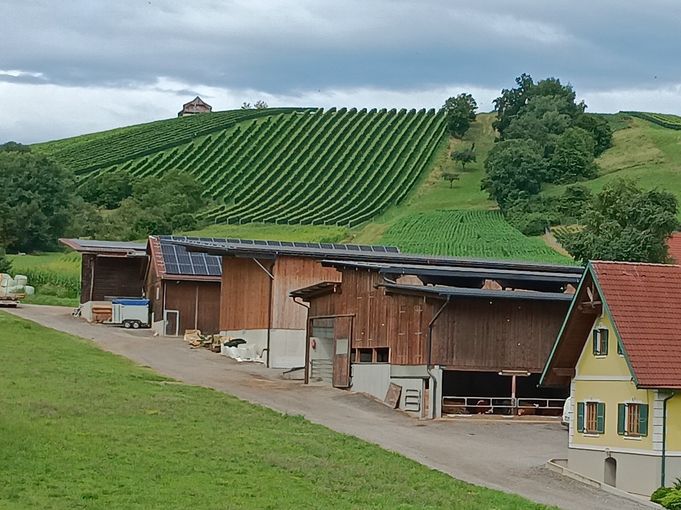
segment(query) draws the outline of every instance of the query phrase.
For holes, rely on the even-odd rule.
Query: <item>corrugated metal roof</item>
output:
[[[428,286],[392,284],[387,283],[380,285],[390,292],[401,292],[427,294],[436,295],[440,297],[468,297],[490,299],[544,300],[549,301],[571,301],[573,296],[569,294],[551,292],[495,290],[486,289],[440,286]]]
[[[251,257],[275,257],[281,255],[300,256],[341,261],[358,261],[403,264],[438,265],[448,266],[515,269],[576,274],[580,275],[583,271],[583,267],[517,261],[474,259],[425,255],[403,254],[397,248],[366,245],[348,245],[325,243],[295,243],[264,241],[252,241],[248,244],[240,240],[227,239],[220,242],[196,238],[174,238],[175,243],[185,246],[190,251],[201,251],[212,254]]]
[[[146,252],[146,244],[133,242],[113,241],[82,239],[65,239],[59,239],[60,243],[72,249],[81,253],[112,253],[133,256],[145,256]]]
[[[351,267],[376,270],[383,274],[398,275],[431,276],[439,276],[453,278],[459,277],[466,278],[475,278],[499,280],[556,282],[577,284],[581,278],[581,273],[537,271],[533,268],[525,269],[505,269],[497,267],[463,267],[455,265],[443,266],[435,265],[402,264],[373,262],[324,260],[323,264],[334,266]]]
[[[591,266],[597,283],[623,345],[626,354],[639,386],[659,388],[681,388],[681,266],[671,265],[611,262],[593,262]]]

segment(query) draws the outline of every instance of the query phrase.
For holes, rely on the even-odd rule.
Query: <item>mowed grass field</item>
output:
[[[339,434],[295,416],[287,416],[208,389],[180,384],[102,350],[82,340],[0,312],[0,422],[0,508],[11,510],[32,508],[67,509],[328,509],[436,509],[538,509],[544,507],[512,495],[463,483],[405,458],[349,436]]]

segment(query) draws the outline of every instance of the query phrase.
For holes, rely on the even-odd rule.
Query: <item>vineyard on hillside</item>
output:
[[[644,112],[627,111],[622,113],[645,120],[669,129],[681,130],[681,117],[676,115]]]
[[[527,260],[540,262],[572,264],[572,260],[552,250],[541,239],[527,237],[507,223],[500,212],[480,210],[438,210],[430,212],[409,215],[399,220],[389,228],[379,242],[384,244],[397,246],[404,252],[463,257]]]
[[[137,177],[160,176],[170,170],[177,169],[191,173],[205,188],[205,194],[220,204],[201,216],[210,223],[269,223],[355,226],[369,220],[403,199],[413,188],[428,166],[444,134],[444,117],[434,110],[332,109],[326,111],[319,109],[286,109],[244,110],[206,114],[132,127],[105,133],[40,145],[38,149],[50,154],[75,170],[82,180],[102,172],[123,170]]]

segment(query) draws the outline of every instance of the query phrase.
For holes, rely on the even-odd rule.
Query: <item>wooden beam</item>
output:
[[[555,375],[559,377],[569,377],[571,378],[575,376],[575,368],[558,367],[554,367],[552,370]]]

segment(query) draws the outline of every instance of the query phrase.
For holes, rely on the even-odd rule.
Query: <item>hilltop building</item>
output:
[[[210,113],[212,110],[212,106],[205,102],[197,95],[192,101],[183,104],[182,110],[178,113],[178,117],[198,114],[203,113]]]
[[[630,492],[648,496],[658,487],[668,484],[681,475],[681,399],[678,395],[681,382],[681,265],[607,262],[591,262],[586,270],[543,372],[540,384],[544,386],[563,386],[570,383],[571,413],[567,468],[598,481]]]

